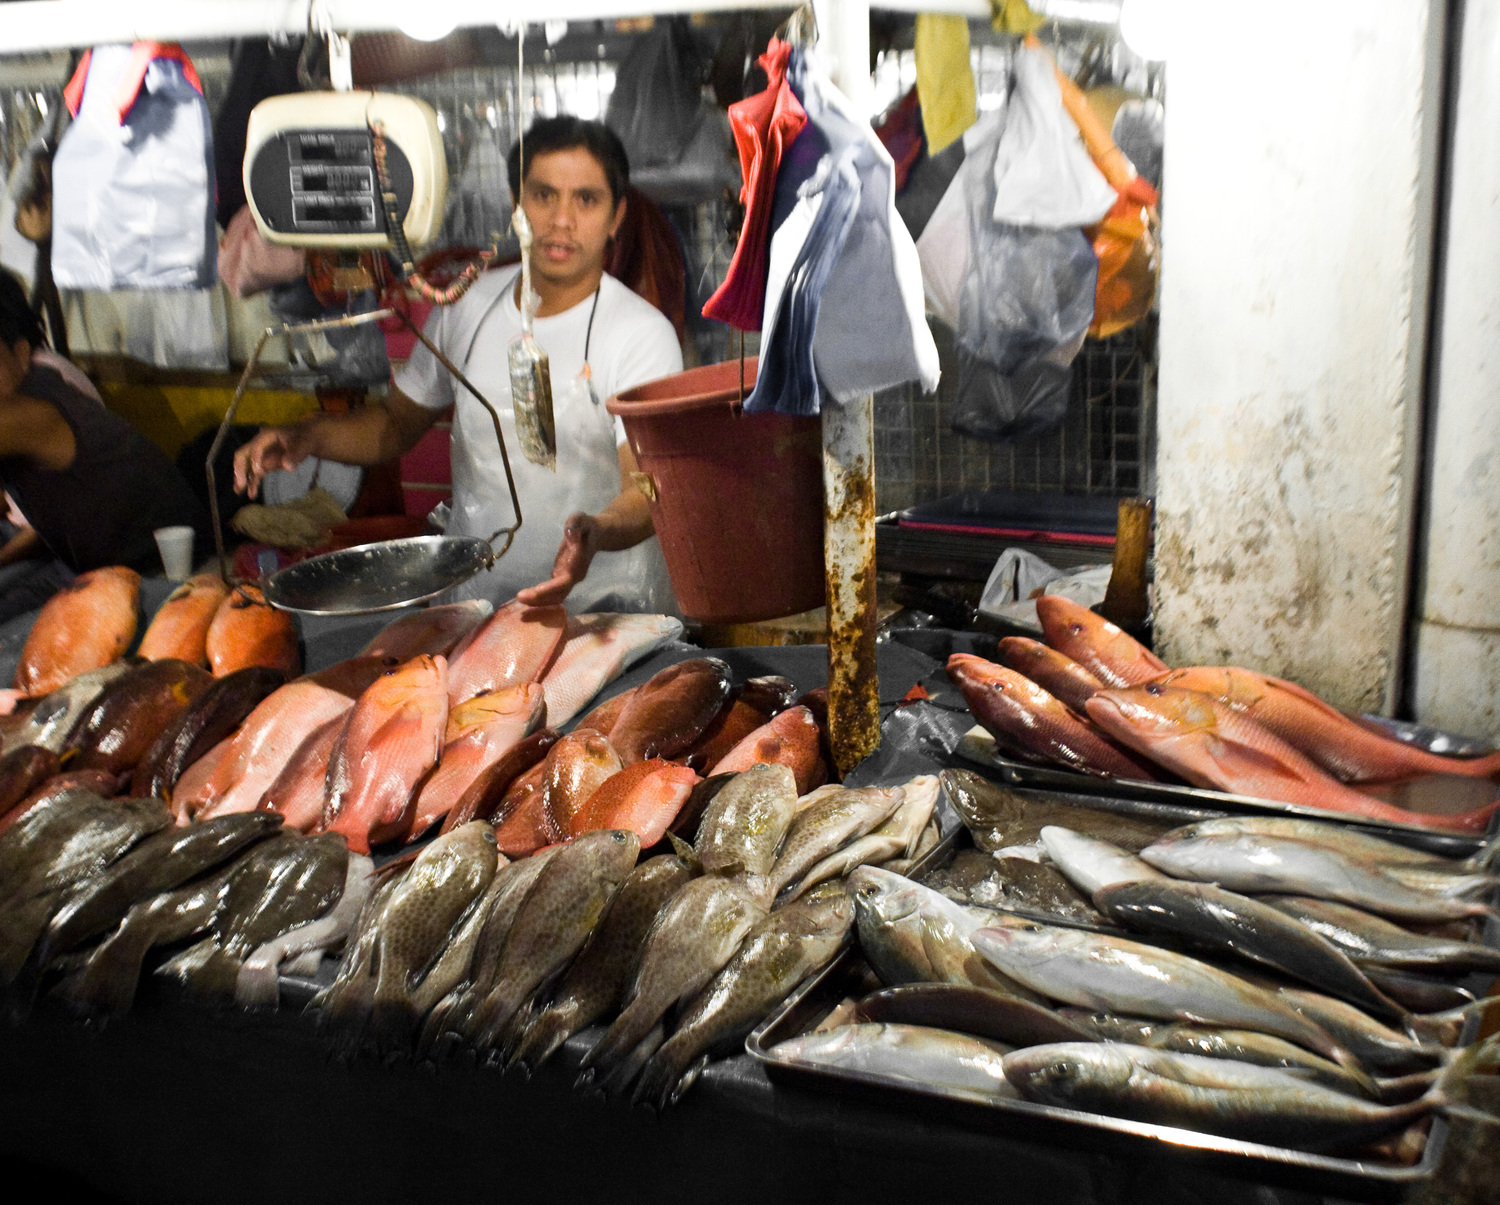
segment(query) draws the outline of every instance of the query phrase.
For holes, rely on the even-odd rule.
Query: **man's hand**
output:
[[[596,552],[600,551],[600,524],[594,516],[580,512],[570,516],[565,523],[563,538],[554,562],[551,578],[543,583],[519,591],[516,597],[524,606],[542,606],[560,604],[576,585],[585,578]]]
[[[236,451],[234,458],[234,485],[236,492],[255,498],[264,477],[271,471],[295,469],[312,451],[312,431],[307,424],[297,426],[264,428],[251,440]]]

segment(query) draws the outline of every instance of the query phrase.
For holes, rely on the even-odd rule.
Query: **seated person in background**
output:
[[[197,556],[205,555],[212,542],[207,515],[180,472],[157,446],[46,363],[44,336],[16,278],[0,270],[0,483],[27,524],[0,549],[0,567],[25,560],[56,559],[21,597],[8,598],[4,582],[0,582],[0,621],[38,605],[76,574],[107,565],[125,565],[147,576],[161,571],[153,533],[156,528],[184,523],[197,531]]]

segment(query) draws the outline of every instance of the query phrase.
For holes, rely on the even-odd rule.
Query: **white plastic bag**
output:
[[[1014,83],[994,165],[996,193],[992,216],[996,223],[1052,229],[1087,226],[1100,221],[1116,201],[1116,193],[1092,161],[1082,143],[1077,130],[1063,108],[1053,63],[1044,52],[1021,46],[1014,58]]]
[[[142,43],[98,47],[89,52],[65,95],[76,117],[58,147],[53,166],[54,189],[52,267],[57,287],[105,291],[122,290],[208,289],[216,283],[217,242],[214,215],[214,178],[209,114],[192,64],[175,44]]]

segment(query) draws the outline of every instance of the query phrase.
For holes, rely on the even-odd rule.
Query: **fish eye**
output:
[[[1164,694],[1164,685],[1155,682],[1145,684],[1144,689],[1147,693],[1158,697]]]
[[[623,831],[616,830],[612,834],[612,838],[618,843],[624,843],[626,835]]]

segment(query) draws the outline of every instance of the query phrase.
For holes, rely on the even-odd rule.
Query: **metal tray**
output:
[[[1006,785],[1132,801],[1169,803],[1215,809],[1222,815],[1252,812],[1287,815],[1361,827],[1443,856],[1465,858],[1484,844],[1484,837],[1439,831],[1418,825],[1365,817],[1301,805],[1183,785],[1141,782],[1088,775],[1064,769],[1015,761],[995,751],[993,737],[977,725],[959,740],[953,754],[967,764]],[[1489,829],[1493,833],[1500,816],[1498,809]]]
[[[1167,1158],[1266,1183],[1364,1200],[1396,1200],[1432,1174],[1441,1159],[1450,1128],[1444,1117],[1435,1117],[1420,1160],[1405,1167],[1369,1159],[1319,1154],[1021,1100],[986,1100],[869,1073],[837,1070],[777,1058],[774,1046],[814,1028],[857,989],[870,970],[857,948],[850,948],[805,983],[748,1036],[745,1049],[774,1080],[815,1090],[868,1098],[896,1108],[919,1106],[925,1116],[938,1116],[966,1128],[1133,1157]],[[1037,790],[1037,796],[1145,818],[1168,819],[1178,812],[1185,823],[1236,810],[1164,805],[1160,803]],[[973,839],[962,825],[943,839],[911,872],[920,882],[949,863]],[[1476,1039],[1483,1019],[1472,1015],[1459,1038],[1464,1046]],[[1488,920],[1482,940],[1500,947],[1500,923]],[[1482,992],[1489,979],[1480,974],[1465,982]],[[1038,915],[1034,919],[1077,926],[1079,922]]]

